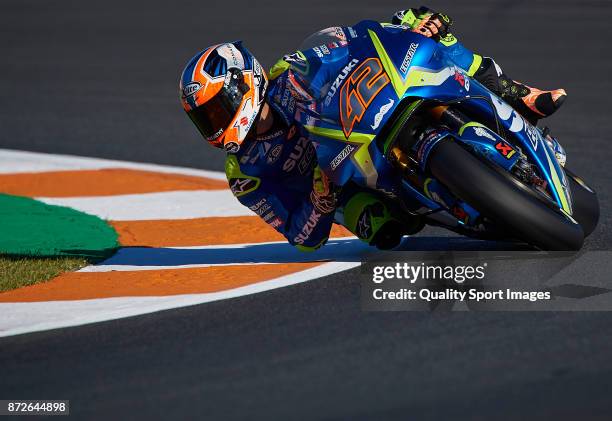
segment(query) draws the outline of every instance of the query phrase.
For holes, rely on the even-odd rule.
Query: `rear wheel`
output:
[[[508,232],[518,239],[544,250],[578,250],[582,246],[584,235],[581,226],[573,222],[563,214],[547,204],[527,187],[509,174],[501,170],[497,170],[479,159],[453,141],[447,139],[438,143],[431,152],[428,164],[430,172],[455,195],[476,209],[499,226],[501,230]]]

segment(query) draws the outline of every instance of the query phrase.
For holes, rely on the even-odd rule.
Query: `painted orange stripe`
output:
[[[112,221],[111,223],[118,233],[120,243],[124,246],[138,246],[161,247],[208,245],[225,244],[254,243],[273,241],[282,241],[286,239],[259,217],[255,216],[231,217],[215,217],[181,220],[118,221]],[[331,233],[331,237],[344,237],[353,235],[342,226],[334,225]]]
[[[179,174],[171,174],[129,169],[101,169],[96,170],[62,171],[35,173],[5,174],[0,175],[0,192],[18,195],[36,197],[60,197],[97,196],[144,193],[183,190],[212,190],[227,189],[228,185],[226,181]]]
[[[30,302],[86,299],[135,296],[163,296],[184,294],[216,292],[239,287],[297,272],[318,266],[320,262],[311,263],[295,263],[260,265],[242,265],[200,268],[173,269],[150,271],[116,272],[101,272],[95,273],[79,272],[65,273],[48,282],[0,293],[0,302]]]

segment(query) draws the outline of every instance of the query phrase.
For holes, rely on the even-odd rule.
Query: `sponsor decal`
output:
[[[407,51],[400,68],[400,71],[405,74],[407,71],[415,53],[419,45],[418,43],[411,43]]]
[[[360,238],[364,239],[368,239],[372,234],[371,220],[369,207],[361,215],[358,221],[357,228],[357,233]]]
[[[199,91],[202,87],[202,85],[198,82],[192,82],[183,87],[183,98],[186,98],[193,95]]]
[[[241,53],[239,51],[233,44],[227,43],[217,48],[217,53],[226,60],[228,68],[234,67],[239,69],[244,68],[244,60]]]
[[[397,21],[402,22],[404,19],[406,14],[406,10],[400,10],[395,13],[394,16]]]
[[[275,228],[275,229],[279,227],[283,224],[282,220],[278,217],[277,217],[267,223],[272,227]]]
[[[281,154],[283,149],[283,145],[279,144],[280,145],[277,145],[273,148],[272,149],[268,155],[267,162],[268,164],[272,164],[276,162],[279,158]]]
[[[291,54],[285,55],[283,58],[284,61],[298,64],[305,65],[308,63],[307,62],[306,58],[302,52],[298,51]]]
[[[271,209],[271,205],[269,204],[265,198],[263,198],[258,202],[254,205],[250,206],[249,209],[251,210],[260,216],[261,216],[266,212]]]
[[[284,107],[286,107],[291,96],[291,92],[287,89],[285,90],[284,90],[282,95],[281,104]]]
[[[498,115],[502,120],[507,120],[512,118],[511,124],[509,130],[512,132],[517,133],[523,130],[528,125],[520,115],[508,104],[494,94],[490,93],[490,97]],[[527,132],[530,138],[534,148],[536,151],[538,142],[536,133],[531,133],[536,137],[532,138],[528,131]]]
[[[300,233],[294,239],[295,244],[303,244],[309,238],[320,219],[321,215],[315,208],[313,210],[307,221],[303,227]]]
[[[399,29],[402,30],[408,30],[409,28],[409,27],[404,25],[398,24],[387,24],[386,23],[385,28]]]
[[[452,207],[451,211],[452,215],[456,217],[459,220],[465,223],[468,223],[469,219],[469,215],[463,208],[458,205],[456,205]]]
[[[254,179],[248,178],[236,178],[231,180],[230,187],[231,191],[236,195],[241,194],[255,187],[257,183]]]
[[[289,172],[293,170],[298,160],[303,156],[306,149],[308,145],[308,141],[306,137],[301,137],[296,143],[293,150],[290,155],[288,159],[284,162],[283,167],[283,171]]]
[[[321,45],[320,47],[322,52],[324,55],[328,55],[331,54],[331,53],[329,49],[326,45]]]
[[[313,159],[315,156],[315,150],[312,144],[309,144],[306,149],[304,155],[302,159],[298,165],[298,171],[302,174],[306,174],[312,167]]]
[[[346,41],[347,38],[346,35],[343,30],[342,27],[334,27],[334,30],[336,38],[342,41]]]
[[[275,213],[272,211],[270,211],[270,212],[263,216],[263,220],[267,222],[269,222],[272,218],[276,217]]]
[[[353,27],[347,27],[348,33],[349,31],[349,36],[352,38],[357,38],[358,36],[356,32]]]
[[[225,144],[224,148],[226,152],[231,153],[237,153],[240,148],[239,144],[235,142],[230,142],[226,144]]]
[[[341,84],[346,78],[354,68],[359,61],[358,59],[352,59],[343,69],[332,84],[329,89],[327,93],[325,101],[325,105],[328,106],[331,102],[333,98]]]
[[[508,104],[491,92],[490,95],[493,104],[499,117],[503,120],[508,120],[512,116],[514,109]]]
[[[376,130],[379,126],[383,118],[389,110],[393,107],[394,103],[394,99],[389,99],[390,101],[389,103],[385,104],[380,108],[379,112],[375,115],[374,120],[374,124],[370,126],[374,130]]]
[[[447,134],[444,132],[440,132],[434,129],[430,129],[425,131],[419,136],[420,142],[417,152],[417,158],[419,162],[423,162],[424,158],[429,151],[430,147],[441,138]]]
[[[243,116],[240,120],[240,125],[245,126],[247,125],[249,121],[247,117],[245,116]]]
[[[293,114],[295,110],[296,100],[293,96],[292,96],[289,100],[287,107],[288,112]]]
[[[216,139],[222,135],[224,131],[224,129],[222,128],[217,131],[217,132],[210,136],[206,137],[205,138],[206,141],[211,141]]]
[[[497,140],[488,130],[482,127],[475,127],[474,130],[475,134],[480,137],[484,137],[494,141]]]
[[[539,135],[537,131],[533,126],[529,124],[525,124],[525,131],[532,144],[534,150],[537,150],[539,138]]]
[[[321,48],[317,46],[318,47],[313,47],[313,50],[315,53],[319,58],[323,58],[324,55],[322,51],[321,52]]]
[[[254,64],[253,75],[255,87],[257,88],[258,95],[257,102],[260,106],[265,98],[265,94],[267,87],[267,80],[263,74],[263,70],[259,63],[255,59]]]
[[[509,144],[500,141],[500,142],[495,145],[496,150],[500,152],[505,158],[510,159],[516,152]]]
[[[331,169],[334,170],[346,159],[355,148],[353,145],[349,144],[331,161]]]
[[[360,123],[368,108],[380,92],[391,82],[389,77],[383,69],[381,61],[376,58],[369,58],[356,68],[347,80],[342,86],[339,98],[339,113],[344,135],[348,139],[353,130],[355,124]]]
[[[259,142],[259,147],[260,155],[263,157],[265,157],[268,153],[271,147],[271,143],[267,142]]]
[[[284,90],[281,102],[282,107],[286,109],[289,113],[293,113],[295,109],[295,103],[296,101],[292,93],[289,89],[285,89],[287,90]]]
[[[273,132],[269,134],[259,135],[256,136],[256,140],[261,141],[265,141],[274,139],[280,137],[284,134],[284,129],[280,129],[278,130]]]
[[[469,77],[466,77],[462,72],[455,68],[454,79],[464,88],[468,91],[470,90]]]

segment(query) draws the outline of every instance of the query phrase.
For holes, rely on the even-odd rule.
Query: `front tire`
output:
[[[453,194],[473,207],[490,219],[504,231],[508,232],[518,239],[544,250],[577,250],[581,248],[584,238],[583,230],[579,224],[574,223],[559,211],[549,206],[509,174],[503,171],[497,170],[477,158],[455,142],[445,138],[434,147],[429,156],[428,167],[433,176],[448,188]]]
[[[566,168],[565,170],[569,183],[572,194],[573,216],[581,225],[586,239],[595,229],[599,221],[600,211],[599,203],[597,195],[593,189],[589,186],[582,179]]]

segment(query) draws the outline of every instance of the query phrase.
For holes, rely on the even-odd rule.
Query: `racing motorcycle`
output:
[[[578,250],[598,223],[599,205],[596,192],[564,165],[564,151],[547,130],[532,125],[508,104],[439,53],[435,41],[410,31],[392,34],[374,22],[364,21],[352,27],[355,37],[348,45],[350,56],[334,95],[320,105],[320,117],[306,127],[315,143],[319,165],[335,185],[342,186],[350,182],[374,191],[413,220],[417,218],[424,224],[440,226],[467,236],[483,239],[522,241],[542,250]]]

